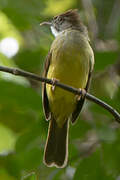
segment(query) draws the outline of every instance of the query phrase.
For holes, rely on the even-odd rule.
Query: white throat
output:
[[[51,30],[53,35],[56,37],[63,31],[59,32],[52,26],[51,25]]]

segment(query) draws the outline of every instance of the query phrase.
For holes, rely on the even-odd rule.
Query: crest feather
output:
[[[78,11],[78,9],[71,9],[67,11],[54,17],[55,18],[60,17],[64,17],[62,18],[66,17],[68,20],[69,21],[73,24],[78,24],[82,21],[80,21],[80,17]]]
[[[79,9],[71,9],[67,11],[54,17],[53,19],[59,19],[57,18],[61,17],[65,20],[69,22],[72,26],[73,29],[76,29],[84,33],[84,34],[87,38],[89,41],[88,32],[86,26],[85,27],[80,18],[80,16],[78,10]]]

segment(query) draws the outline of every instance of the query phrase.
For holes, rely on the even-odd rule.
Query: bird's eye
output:
[[[56,24],[60,24],[59,25],[63,23],[63,17],[59,16],[57,16],[53,18],[53,22]]]
[[[56,20],[58,16],[56,16],[52,19],[55,20]]]

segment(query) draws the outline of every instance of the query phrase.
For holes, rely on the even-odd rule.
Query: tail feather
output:
[[[52,167],[50,166],[55,166],[60,168],[65,167],[66,163],[67,163],[68,153],[68,120],[66,120],[66,121],[62,128],[58,127],[58,126],[55,119],[52,116],[49,125],[47,141],[46,143],[44,155],[44,162],[47,166]]]

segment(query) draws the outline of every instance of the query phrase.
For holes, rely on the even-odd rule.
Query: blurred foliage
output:
[[[43,163],[43,156],[44,148],[47,132],[48,122],[45,121],[42,108],[41,95],[41,84],[22,77],[16,77],[6,73],[0,72],[0,159],[0,180],[17,180],[21,179],[30,180],[40,179],[45,180],[47,179],[52,180],[78,180],[76,179],[89,180],[103,179],[108,180],[120,180],[120,168],[119,164],[120,160],[120,126],[107,111],[94,104],[87,101],[82,111],[80,118],[74,126],[70,126],[69,161],[67,167],[63,169],[47,168]],[[60,1],[54,0],[28,0],[22,0],[18,1],[14,0],[0,0],[0,65],[11,67],[17,67],[40,75],[42,72],[43,63],[52,42],[54,38],[47,27],[40,27],[38,23],[51,18],[59,13],[63,12],[68,9],[75,8],[79,9],[81,18],[87,26],[91,40],[91,44],[94,50],[96,63],[91,86],[91,93],[97,96],[111,105],[120,112],[120,90],[119,86],[120,78],[120,7],[120,0],[73,0]],[[19,50],[17,54],[8,58],[7,54],[3,54],[1,50],[1,41],[8,37],[11,37],[16,39],[19,45]]]

